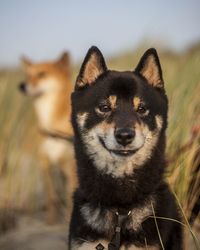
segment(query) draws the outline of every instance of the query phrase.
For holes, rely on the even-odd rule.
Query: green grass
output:
[[[23,78],[23,74],[18,70],[0,71],[0,208],[5,207],[13,207],[28,210],[36,210],[44,206],[43,184],[38,159],[39,138],[36,120],[30,100],[21,95],[17,89],[17,85]],[[197,46],[186,53],[178,54],[168,51],[158,50],[160,56],[164,77],[166,90],[169,98],[169,123],[167,133],[167,155],[171,155],[182,145],[188,141],[191,129],[195,124],[200,124],[200,73],[199,69],[200,65],[200,46]],[[189,214],[188,198],[187,193],[190,179],[192,175],[193,158],[196,151],[199,146],[198,140],[196,140],[192,147],[185,153],[179,156],[169,167],[166,174],[172,188],[176,193],[183,208],[186,214]],[[146,48],[142,47],[134,51],[129,51],[108,60],[108,66],[113,69],[122,70],[133,70],[142,54]]]

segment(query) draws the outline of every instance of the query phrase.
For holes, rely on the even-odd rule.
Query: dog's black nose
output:
[[[122,145],[125,146],[129,144],[133,141],[135,135],[135,131],[133,129],[127,128],[119,128],[115,130],[115,137],[117,142]]]
[[[26,92],[26,84],[27,83],[23,82],[18,85],[20,86],[18,86],[20,91],[22,92]]]

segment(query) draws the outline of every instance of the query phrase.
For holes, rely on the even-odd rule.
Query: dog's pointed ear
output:
[[[154,87],[159,88],[164,88],[164,83],[162,75],[162,71],[158,55],[155,49],[153,48],[149,48],[144,54],[140,60],[135,70],[135,72],[141,75],[146,79],[148,83]]]
[[[23,57],[22,55],[20,59],[23,67],[26,68],[32,65],[32,63],[30,59],[23,55]]]
[[[72,74],[72,69],[71,60],[70,53],[65,51],[66,52],[63,52],[57,60],[56,62],[56,66],[65,71],[68,77],[71,78]]]
[[[79,89],[87,85],[92,85],[97,78],[105,72],[107,71],[107,67],[104,58],[102,54],[98,48],[94,46],[92,46],[88,51],[86,56],[81,67],[79,74],[76,81],[76,89]]]
[[[59,58],[58,57],[57,64],[58,64],[62,66],[69,66],[71,61],[69,52],[65,51],[66,52],[63,52]]]

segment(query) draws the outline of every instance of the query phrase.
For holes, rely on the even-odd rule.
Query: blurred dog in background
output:
[[[41,165],[44,173],[45,183],[47,190],[47,221],[51,224],[57,221],[59,199],[56,190],[54,178],[52,170],[52,166],[58,166],[60,169],[66,180],[66,201],[67,212],[66,216],[68,221],[70,216],[72,204],[72,195],[77,183],[76,176],[76,168],[72,143],[73,134],[70,121],[71,108],[70,97],[73,86],[71,80],[71,66],[69,54],[65,52],[59,59],[53,62],[34,63],[29,59],[25,57],[22,57],[22,64],[23,64],[26,76],[26,82],[24,82],[19,85],[19,89],[25,94],[32,97],[39,125],[39,130],[42,137],[42,141],[40,153],[41,155]]]

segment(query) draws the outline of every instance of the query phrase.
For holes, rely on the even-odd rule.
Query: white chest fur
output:
[[[92,228],[100,232],[106,232],[109,236],[114,231],[115,223],[115,216],[113,212],[109,210],[100,208],[101,207],[94,208],[90,207],[90,206],[87,202],[83,207],[82,205],[81,211],[82,215],[85,220],[86,223]],[[136,231],[140,229],[143,221],[153,214],[152,205],[154,205],[154,198],[150,197],[148,201],[143,204],[143,205],[138,207],[131,210],[130,210],[125,227],[128,229]]]
[[[116,216],[113,211],[112,211],[98,207],[95,208],[91,207],[89,203],[85,203],[81,208],[81,213],[85,221],[92,229],[100,232],[104,232],[109,237],[106,239],[99,239],[98,241],[92,242],[82,239],[83,241],[82,243],[73,241],[71,250],[94,250],[99,243],[103,244],[106,250],[109,242],[109,238],[114,234],[116,219],[115,221]],[[153,210],[152,206],[154,206],[155,202],[155,197],[151,196],[144,204],[140,206],[129,211],[127,215],[127,221],[125,224],[126,229],[135,231],[140,230],[142,222],[146,220],[150,216],[153,214]],[[138,247],[134,245],[126,246],[122,245],[119,250],[143,250],[147,249],[152,250],[158,250],[159,248],[157,245],[144,247]]]
[[[109,243],[108,241],[102,240],[98,240],[100,241],[90,242],[85,242],[81,244],[76,244],[76,242],[73,242],[72,244],[72,248],[70,249],[75,250],[95,250],[97,245],[100,243],[105,247],[106,250]],[[134,246],[136,245],[132,245],[128,247],[124,246],[122,246],[121,245],[120,250],[148,250],[146,249],[151,250],[159,250],[159,247],[157,246],[138,247]]]
[[[53,95],[45,95],[41,97],[36,100],[35,105],[36,112],[38,117],[38,121],[39,121],[41,127],[49,128],[52,124],[52,120],[53,114],[55,107],[56,103],[55,102],[55,95],[51,94]]]

